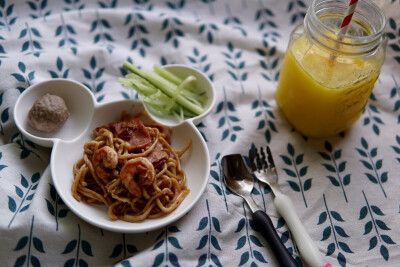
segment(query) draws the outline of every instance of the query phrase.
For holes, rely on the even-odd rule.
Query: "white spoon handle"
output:
[[[274,203],[279,213],[284,219],[290,230],[292,234],[300,252],[302,258],[308,266],[317,267],[324,266],[323,260],[320,252],[304,227],[296,213],[292,202],[289,197],[283,194],[277,194],[275,197]]]

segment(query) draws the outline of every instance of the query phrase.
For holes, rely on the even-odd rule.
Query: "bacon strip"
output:
[[[163,150],[163,146],[159,143],[157,143],[154,149],[147,157],[149,160],[153,165],[156,168],[161,164],[165,162],[169,159],[169,157],[168,153]]]
[[[131,119],[115,123],[109,124],[112,130],[117,136],[123,140],[128,142],[130,146],[129,151],[130,152],[134,151],[138,149],[144,148],[148,145],[151,144],[152,140],[150,134],[146,130],[142,121],[138,118],[129,118]]]

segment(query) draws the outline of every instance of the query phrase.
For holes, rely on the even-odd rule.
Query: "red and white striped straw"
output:
[[[358,2],[358,0],[351,0],[348,7],[347,12],[344,18],[343,19],[342,24],[341,24],[339,33],[343,34],[344,35],[346,33],[348,26],[350,23],[354,12],[357,4]]]

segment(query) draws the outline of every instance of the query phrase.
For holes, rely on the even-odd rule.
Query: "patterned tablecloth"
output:
[[[325,260],[335,266],[400,266],[400,2],[396,0],[375,1],[386,13],[388,44],[385,65],[360,119],[350,130],[341,135],[319,140],[305,139],[290,126],[276,105],[274,94],[290,31],[301,22],[311,1],[303,0],[274,1],[270,0],[247,1],[209,0],[110,0],[90,1],[80,0],[48,1],[44,0],[18,1],[0,0],[0,237],[0,266],[87,266],[278,266],[267,243],[253,227],[250,210],[243,200],[226,190],[221,177],[221,157],[227,154],[239,153],[246,157],[249,148],[270,146],[274,153],[279,175],[279,186],[292,200],[301,219]],[[29,142],[18,132],[13,119],[13,107],[20,94],[29,86],[45,80],[59,77],[72,79],[87,85],[99,103],[137,97],[135,93],[124,88],[116,80],[123,75],[122,64],[126,59],[143,68],[150,68],[155,64],[185,63],[202,71],[213,81],[217,92],[217,103],[210,115],[197,125],[209,148],[211,168],[205,192],[191,211],[181,219],[161,229],[139,234],[114,233],[97,228],[81,220],[67,208],[55,190],[48,167],[51,151]],[[255,200],[270,216],[284,244],[302,265],[298,250],[290,232],[273,205],[273,195],[268,187],[257,182],[253,193]]]

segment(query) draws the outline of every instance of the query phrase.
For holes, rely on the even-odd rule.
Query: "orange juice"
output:
[[[360,0],[344,35],[339,29],[349,2],[345,0],[313,0],[302,23],[293,29],[283,63],[276,92],[276,99],[278,104],[288,120],[299,132],[309,137],[321,138],[337,134],[349,128],[359,117],[368,100],[384,61],[387,42],[387,38],[384,34],[386,20],[382,10],[371,0]],[[369,17],[364,14],[374,14]]]
[[[322,49],[315,45],[311,45],[304,36],[294,40],[285,56],[276,93],[276,100],[287,118],[293,125],[298,130],[303,134],[310,137],[323,137],[336,134],[350,127],[359,117],[369,97],[375,82],[379,75],[380,65],[373,59],[368,60],[350,59],[341,60],[340,58],[333,59]]]

